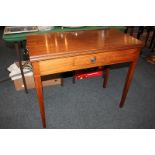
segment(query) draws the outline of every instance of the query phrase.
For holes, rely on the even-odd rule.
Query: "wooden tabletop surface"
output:
[[[106,52],[114,50],[121,50],[139,47],[142,47],[143,43],[135,38],[134,38],[115,29],[111,29],[109,30],[91,30],[83,31],[61,32],[55,32],[42,34],[32,35],[27,36],[27,48],[29,52],[30,58],[31,61],[35,61],[51,59],[60,57],[71,56],[86,54],[93,53],[101,51],[102,52]]]

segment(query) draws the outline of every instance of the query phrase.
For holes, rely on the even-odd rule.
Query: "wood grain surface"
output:
[[[111,30],[93,30],[81,31],[61,32],[57,32],[33,35],[27,36],[27,48],[29,52],[31,62],[34,61],[51,59],[55,58],[59,58],[78,55],[95,53],[116,50],[121,50],[133,48],[140,47],[142,46],[142,42],[124,33],[114,29],[109,29]]]

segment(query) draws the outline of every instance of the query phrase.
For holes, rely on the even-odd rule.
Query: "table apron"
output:
[[[78,56],[68,57],[54,59],[41,61],[37,62],[33,62],[32,65],[36,63],[38,63],[39,71],[40,72],[36,74],[45,75],[57,73],[82,69],[86,68],[90,68],[100,66],[116,64],[120,63],[136,61],[139,55],[139,50],[137,49],[129,49],[131,50],[113,51],[103,52],[91,54],[87,54]]]

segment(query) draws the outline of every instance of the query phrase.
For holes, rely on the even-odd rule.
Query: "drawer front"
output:
[[[63,72],[68,71],[73,67],[71,66],[75,66],[74,65],[73,57],[68,57],[70,58],[64,58],[54,59],[50,60],[42,61],[39,62],[40,72],[41,75],[46,75],[54,73],[59,73]]]
[[[39,62],[40,72],[41,75],[45,75],[54,73],[58,73],[68,71],[76,70],[81,69],[107,65],[119,63],[132,61],[137,58],[138,54],[138,53],[134,48],[133,50],[119,51],[105,52],[101,53],[91,54],[79,56],[64,58],[53,59],[51,60],[41,61]]]
[[[134,48],[133,50],[119,51],[106,52],[94,54],[85,55],[81,56],[77,56],[74,61],[74,65],[77,66],[81,67],[84,66],[86,67],[107,65],[114,64],[118,63],[131,61],[135,59],[138,55],[137,51]]]

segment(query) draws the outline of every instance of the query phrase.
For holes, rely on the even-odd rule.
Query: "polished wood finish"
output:
[[[43,97],[42,83],[39,69],[39,65],[38,62],[32,63],[33,66],[34,78],[36,89],[36,91],[38,98],[39,105],[40,109],[40,113],[41,115],[43,128],[46,128],[45,112],[44,108]]]
[[[114,29],[110,30],[101,30],[81,31],[65,32],[47,33],[39,35],[32,35],[27,37],[27,48],[29,52],[30,57],[30,61],[32,62],[35,80],[37,94],[39,102],[41,117],[42,117],[43,127],[46,127],[43,97],[41,80],[41,76],[51,74],[77,70],[87,68],[102,66],[104,66],[121,63],[128,62],[130,63],[130,66],[123,92],[122,97],[120,104],[121,108],[124,104],[125,100],[133,75],[135,69],[135,65],[139,56],[140,50],[142,46],[142,42],[128,35]],[[107,78],[103,85],[105,88],[107,83]],[[108,76],[108,70],[106,70],[107,74]]]
[[[114,29],[110,29],[112,30],[92,30],[82,31],[62,32],[48,33],[37,35],[31,35],[27,37],[27,49],[29,50],[30,58],[31,62],[36,61],[51,59],[68,57],[87,54],[92,54],[102,52],[110,52],[114,50],[122,50],[134,48],[139,47],[141,47],[142,42],[124,33]]]
[[[127,94],[132,80],[135,69],[136,63],[136,61],[132,62],[131,61],[130,65],[126,79],[125,85],[123,91],[123,92],[120,103],[120,107],[121,109],[124,105]]]
[[[68,71],[78,70],[81,69],[94,67],[99,66],[117,64],[115,63],[120,63],[132,61],[132,60],[137,58],[137,53],[135,49],[130,49],[132,50],[114,51],[102,52],[102,50],[99,50],[99,53],[91,54],[87,54],[80,56],[81,55],[76,56],[60,58],[50,59],[51,60],[47,59],[46,61],[39,61],[40,74],[43,75],[45,75],[57,73]],[[90,61],[95,58],[97,60],[94,62]]]

